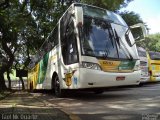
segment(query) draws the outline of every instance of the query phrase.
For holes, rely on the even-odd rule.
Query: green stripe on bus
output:
[[[43,59],[40,61],[39,66],[38,80],[38,82],[36,83],[41,84],[42,84],[45,78],[47,70],[48,63],[49,53],[45,54],[47,55],[44,55]]]
[[[120,65],[117,67],[121,70],[133,70],[134,66],[135,66],[136,60],[131,60],[133,61],[121,61]]]

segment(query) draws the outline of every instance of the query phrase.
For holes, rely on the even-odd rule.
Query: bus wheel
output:
[[[64,91],[60,88],[60,84],[58,76],[56,76],[54,82],[54,86],[55,96],[58,97],[63,97],[64,93]]]
[[[145,84],[141,83],[138,83],[140,84],[137,86],[141,87]]]

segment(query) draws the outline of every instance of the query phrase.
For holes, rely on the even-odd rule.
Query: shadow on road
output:
[[[155,83],[144,83],[143,86],[136,86],[138,85],[132,86],[122,86],[116,87],[104,88],[104,93],[106,94],[94,94],[94,93],[91,89],[81,90],[70,90],[66,91],[66,93],[64,97],[65,98],[70,98],[77,99],[86,100],[84,99],[88,100],[91,99],[91,100],[95,99],[93,100],[102,99],[109,99],[124,98],[128,96],[130,94],[131,96],[131,93],[127,94],[126,91],[134,91],[134,89],[139,90],[139,91],[143,88],[147,88],[154,87],[156,85],[160,84],[160,82],[155,82],[157,83],[153,82]],[[33,92],[35,93],[39,93],[43,94],[43,96],[47,95],[55,97],[54,95],[54,91],[50,90],[37,90]],[[119,94],[119,92],[123,92],[126,94]]]

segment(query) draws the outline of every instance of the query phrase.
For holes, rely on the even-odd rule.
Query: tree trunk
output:
[[[4,72],[0,71],[0,91],[5,90],[7,89],[4,78]]]
[[[2,47],[5,52],[9,57],[9,59],[6,64],[3,64],[0,69],[0,90],[2,90],[7,89],[6,84],[5,86],[4,73],[6,72],[10,69],[12,65],[14,60],[14,56],[11,50],[7,45],[7,44],[6,40],[1,39],[1,43]]]
[[[7,73],[8,85],[8,89],[11,89],[11,84],[10,73],[8,69]]]

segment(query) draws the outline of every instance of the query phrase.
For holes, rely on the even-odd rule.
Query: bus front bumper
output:
[[[76,87],[81,88],[88,88],[105,87],[119,86],[132,85],[138,85],[140,82],[141,75],[141,71],[139,71],[141,70],[127,73],[120,73],[106,72],[98,70],[87,69],[85,68],[80,68],[79,73],[80,73],[79,80],[79,85]],[[116,81],[117,77],[122,77],[126,78],[122,80],[117,80]]]
[[[149,75],[148,77],[141,77],[140,83],[144,83],[149,81],[150,79]]]

